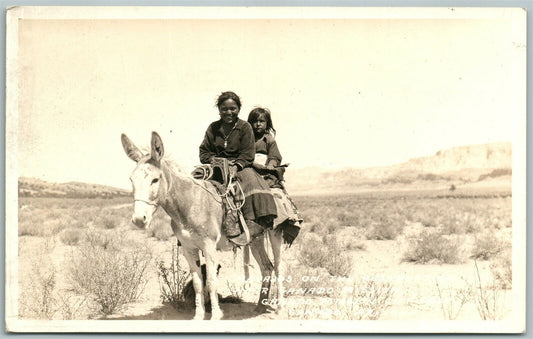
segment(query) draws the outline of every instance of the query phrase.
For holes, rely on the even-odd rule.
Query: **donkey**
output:
[[[221,198],[212,184],[206,181],[195,179],[164,158],[164,146],[161,138],[156,132],[152,132],[150,154],[143,154],[124,133],[121,137],[122,145],[128,157],[137,163],[130,177],[133,186],[134,206],[132,221],[138,228],[144,228],[150,225],[154,213],[160,206],[170,216],[172,230],[182,245],[184,255],[188,263],[195,292],[195,320],[203,320],[205,315],[202,276],[200,261],[200,250],[205,259],[207,277],[206,286],[211,303],[211,320],[222,319],[223,313],[219,306],[217,294],[217,250],[231,250],[232,245],[222,232],[223,207]],[[281,254],[282,236],[281,231],[270,230],[266,231],[270,240],[274,257],[274,266],[270,260],[265,247],[265,237],[264,233],[251,240],[249,245],[252,253],[259,265],[263,278],[256,312],[265,312],[270,302],[269,295],[273,271],[275,271],[277,287],[276,312],[280,311],[283,304],[283,290],[281,274]]]

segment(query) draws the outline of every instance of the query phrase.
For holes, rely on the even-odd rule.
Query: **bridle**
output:
[[[152,206],[158,207],[158,203],[145,200],[141,199],[134,199],[134,202],[138,201],[143,202]]]

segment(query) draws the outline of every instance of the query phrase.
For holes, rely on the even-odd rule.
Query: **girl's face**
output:
[[[218,107],[221,120],[225,123],[229,124],[233,123],[237,121],[237,117],[239,113],[240,109],[236,103],[233,99],[227,99]]]
[[[260,114],[257,118],[255,122],[253,122],[252,126],[255,133],[258,134],[264,134],[267,126],[267,122],[265,117],[264,114]]]

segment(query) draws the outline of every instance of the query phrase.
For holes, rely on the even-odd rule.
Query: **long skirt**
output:
[[[245,168],[238,172],[236,176],[240,184],[244,194],[245,200],[241,210],[243,213],[244,219],[258,221],[261,219],[266,220],[274,220],[277,216],[276,205],[272,194],[268,184],[253,168]]]

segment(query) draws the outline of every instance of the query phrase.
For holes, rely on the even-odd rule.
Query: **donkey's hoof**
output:
[[[202,314],[195,314],[194,318],[192,319],[195,320],[204,320],[204,316],[206,315]]]
[[[211,314],[211,320],[218,320],[222,319],[223,315],[223,314],[222,310],[218,309],[220,310],[213,310]]]

